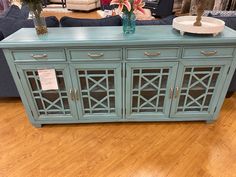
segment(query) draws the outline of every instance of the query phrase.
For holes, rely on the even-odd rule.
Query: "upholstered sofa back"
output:
[[[67,18],[66,16],[61,18],[60,23],[62,27],[80,27],[87,26],[85,27],[92,26],[121,26],[122,24],[122,20],[120,16],[114,16],[106,18],[100,19],[84,19],[68,17]],[[173,20],[176,17],[172,15],[162,19],[156,20],[138,20],[136,21],[136,25],[171,25]]]
[[[13,4],[0,18],[0,41],[3,40],[3,39],[16,31],[21,28],[26,28],[30,27],[30,28],[34,27],[33,20],[28,20],[29,10],[28,8],[24,6],[23,5],[21,9]],[[15,97],[19,96],[19,95],[14,82],[8,66],[4,55],[2,49],[0,49],[0,97]],[[56,17],[52,16],[53,17],[48,17],[46,18],[46,22],[48,27],[59,27],[59,22]]]

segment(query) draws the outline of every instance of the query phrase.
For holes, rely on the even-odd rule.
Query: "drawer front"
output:
[[[212,47],[204,46],[206,47],[194,48],[184,48],[183,51],[183,58],[216,58],[216,57],[229,58],[234,56],[234,48],[232,47]]]
[[[66,61],[66,57],[65,54],[64,49],[57,49],[53,50],[16,50],[12,51],[12,55],[13,55],[15,61],[23,62],[26,61]]]
[[[69,54],[70,58],[72,61],[85,60],[93,61],[102,60],[121,60],[122,58],[122,49],[87,49],[69,49]]]
[[[179,57],[180,49],[178,48],[129,48],[131,49],[127,49],[127,59],[129,60],[146,59],[177,59]]]

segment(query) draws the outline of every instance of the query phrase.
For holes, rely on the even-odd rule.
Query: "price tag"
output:
[[[47,90],[58,90],[58,85],[56,75],[55,69],[41,69],[43,70],[38,70],[39,79],[41,84],[42,90],[46,91]]]

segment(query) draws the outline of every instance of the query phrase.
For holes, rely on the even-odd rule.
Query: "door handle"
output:
[[[78,100],[79,100],[79,93],[77,89],[74,89],[75,95],[75,99]]]
[[[170,89],[169,98],[172,99],[173,97],[173,95],[174,91],[172,87]]]
[[[179,90],[180,92],[179,87],[176,87],[176,91],[175,96],[176,99],[179,95]]]
[[[71,90],[70,88],[69,93],[70,97],[73,102],[75,100],[75,96],[72,88]]]

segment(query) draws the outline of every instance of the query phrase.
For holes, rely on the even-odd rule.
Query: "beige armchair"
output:
[[[66,6],[68,10],[75,10],[88,11],[99,8],[100,6],[100,0],[66,0]]]

